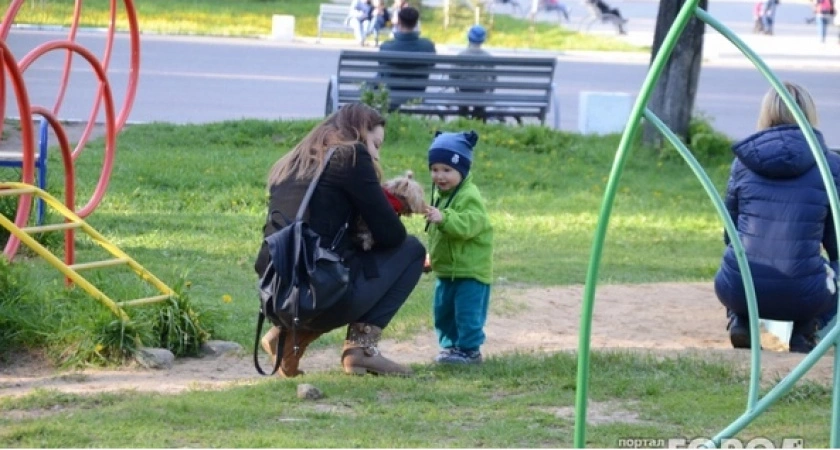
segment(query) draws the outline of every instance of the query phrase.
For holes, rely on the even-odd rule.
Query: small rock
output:
[[[139,364],[146,368],[153,369],[170,369],[174,362],[175,356],[171,351],[161,348],[148,348],[144,347],[139,349],[135,355],[135,358]]]
[[[218,340],[210,340],[201,345],[201,351],[202,355],[207,356],[217,356],[231,354],[237,354],[243,352],[243,347],[239,344],[235,342]]]
[[[310,384],[299,384],[297,387],[297,397],[300,399],[313,400],[317,400],[323,398],[323,393],[319,389],[314,386]]]

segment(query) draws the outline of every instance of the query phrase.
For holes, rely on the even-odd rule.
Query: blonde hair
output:
[[[361,103],[352,103],[344,106],[329,116],[314,128],[288,153],[279,159],[273,166],[268,175],[268,188],[292,176],[296,179],[306,179],[314,177],[315,172],[322,163],[328,149],[335,147],[337,150],[333,159],[346,162],[350,156],[355,156],[352,150],[354,144],[361,142],[366,144],[368,133],[378,126],[385,126],[385,119],[377,110]],[[382,170],[378,162],[374,159],[374,166],[380,180],[382,176]]]
[[[757,124],[757,128],[759,131],[776,126],[788,124],[796,125],[797,123],[794,115],[783,101],[781,96],[775,89],[771,87],[764,97],[762,102]],[[814,102],[808,91],[800,85],[790,82],[785,81],[783,84],[794,100],[797,105],[802,111],[810,124],[815,128],[818,124],[818,120]]]

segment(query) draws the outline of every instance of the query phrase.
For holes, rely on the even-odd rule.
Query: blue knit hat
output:
[[[478,134],[474,131],[467,132],[437,132],[433,141],[429,149],[429,166],[436,163],[443,163],[455,169],[461,174],[462,178],[466,178],[469,173],[473,156],[472,153],[474,147],[478,141]]]
[[[486,31],[484,27],[480,25],[473,25],[469,30],[467,35],[469,43],[479,44],[483,43],[486,39]]]

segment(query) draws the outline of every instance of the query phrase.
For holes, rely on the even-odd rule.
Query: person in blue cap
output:
[[[467,32],[468,47],[459,53],[459,55],[472,56],[493,56],[481,47],[487,39],[487,31],[482,25],[473,25]],[[475,82],[476,85],[495,80],[495,75],[489,74],[462,74],[454,73],[450,75],[450,79],[457,80],[465,80],[468,82]],[[459,106],[459,115],[485,121],[486,119],[486,108],[482,106]],[[460,86],[456,88],[458,92],[479,93],[489,93],[493,92],[493,88],[482,87]],[[482,68],[493,69],[493,66],[472,64],[460,64],[456,67],[472,68],[477,67]]]
[[[484,328],[487,317],[492,276],[493,229],[482,197],[470,174],[474,148],[479,138],[475,131],[437,133],[428,151],[429,166],[433,185],[431,203],[427,210],[429,258],[432,269],[437,277],[434,294],[433,311],[434,325],[441,351],[434,360],[438,363],[449,364],[477,364],[482,362],[481,346],[485,340]]]

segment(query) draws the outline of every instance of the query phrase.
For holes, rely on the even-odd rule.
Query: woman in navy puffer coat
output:
[[[760,131],[732,146],[736,157],[732,165],[725,202],[743,244],[753,279],[760,318],[795,322],[789,344],[791,351],[808,353],[816,344],[816,331],[837,315],[836,284],[834,275],[838,270],[838,249],[827,192],[815,159],[801,130],[775,90],[771,89],[764,99],[758,127]],[[732,345],[737,348],[750,348],[748,312],[743,281],[729,237],[725,236],[726,248],[721,266],[715,277],[715,290],[720,301],[727,307],[730,318],[729,331]],[[817,125],[815,106],[807,91],[791,82],[785,85],[812,125]],[[840,184],[840,156],[829,152],[820,132],[815,130],[836,187]],[[820,254],[823,249],[827,255],[828,261]]]

